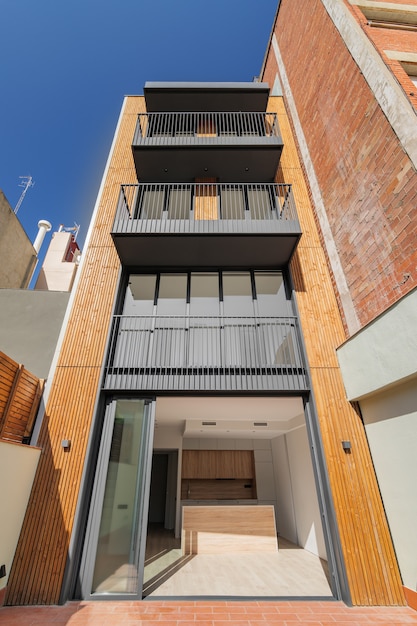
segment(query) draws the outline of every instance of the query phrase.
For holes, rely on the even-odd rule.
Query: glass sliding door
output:
[[[127,598],[141,599],[142,587],[152,453],[153,423],[153,402],[144,399],[134,398],[113,399],[107,406],[91,504],[81,573],[83,599]]]

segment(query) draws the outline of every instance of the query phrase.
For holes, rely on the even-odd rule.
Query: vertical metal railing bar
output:
[[[205,144],[210,136],[218,137],[237,136],[280,137],[278,122],[276,113],[256,112],[164,112],[160,113],[139,113],[134,140],[136,144],[151,140],[164,144],[170,143],[170,138],[178,136],[182,143],[190,143],[190,138],[200,136],[201,142]]]
[[[185,387],[190,376],[198,388],[219,379],[222,373],[228,387],[275,388],[278,376],[284,389],[305,389],[308,383],[297,331],[296,318],[259,318],[229,317],[224,318],[193,316],[115,316],[112,327],[109,354],[106,365],[106,371],[114,384],[123,386],[125,375],[135,375],[138,384],[142,372],[147,371],[147,375],[158,388],[167,384],[170,388]]]
[[[190,222],[194,215],[192,202],[194,197],[209,198],[219,196],[221,209],[215,217],[211,214],[207,217],[200,213],[200,220],[212,222],[227,220],[234,221],[231,225],[239,231],[243,229],[243,223],[248,217],[257,222],[272,220],[289,220],[298,221],[297,213],[291,185],[279,183],[223,183],[219,185],[211,183],[139,183],[139,184],[122,184],[116,210],[113,230],[117,232],[145,232],[150,229],[172,232],[182,231],[185,225],[183,221]],[[160,222],[167,219],[170,223],[165,225]],[[245,210],[247,201],[249,210]]]

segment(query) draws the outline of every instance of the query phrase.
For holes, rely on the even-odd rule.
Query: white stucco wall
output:
[[[417,490],[416,486],[417,468],[417,378],[360,401],[360,405],[380,489],[384,504],[404,585],[415,591],[417,587]]]
[[[342,345],[337,351],[348,400],[357,400],[417,375],[417,289],[415,289]]]
[[[64,231],[54,233],[48,249],[35,286],[35,290],[43,290],[69,292],[72,287],[78,267],[77,263],[70,261],[65,261],[65,257],[72,238],[72,234]]]
[[[0,441],[0,467],[2,510],[0,517],[0,565],[6,564],[6,577],[0,578],[0,589],[6,587],[29,498],[41,450],[37,448]]]

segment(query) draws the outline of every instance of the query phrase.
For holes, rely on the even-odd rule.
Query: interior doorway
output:
[[[144,594],[147,595],[161,584],[162,580],[171,574],[177,563],[182,560],[181,555],[181,542],[175,529],[176,521],[177,488],[178,468],[178,450],[153,449],[148,519],[144,569]]]
[[[167,530],[173,530],[175,525],[176,488],[178,467],[178,450],[153,450],[149,508],[148,519],[148,524],[152,524],[161,526]]]

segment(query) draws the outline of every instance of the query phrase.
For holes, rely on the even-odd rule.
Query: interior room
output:
[[[328,579],[327,560],[302,401],[301,397],[197,397],[158,397],[156,403],[152,472],[149,503],[147,544],[144,574],[144,596],[208,596],[332,597]]]

